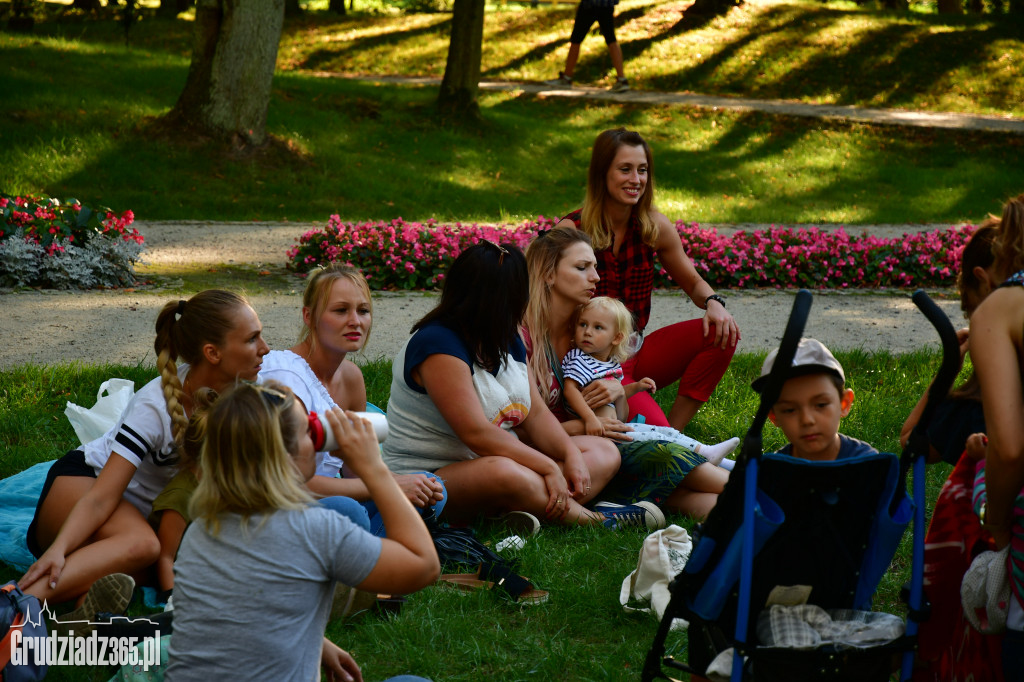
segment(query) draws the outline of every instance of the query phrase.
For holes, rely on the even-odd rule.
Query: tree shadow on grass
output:
[[[672,139],[652,142],[658,165],[660,186],[676,185],[697,196],[722,196],[731,222],[759,222],[765,214],[797,216],[798,222],[836,222],[828,216],[837,209],[849,209],[860,217],[854,223],[875,224],[908,222],[901,212],[905,207],[913,207],[912,213],[927,216],[930,208],[934,214],[978,221],[984,217],[985,205],[996,211],[1001,203],[1024,179],[996,178],[986,171],[989,164],[1000,165],[1019,155],[1024,148],[1024,139],[995,133],[931,130],[895,131],[889,127],[803,119],[752,112],[737,114],[721,114],[715,119],[725,131],[711,142],[694,149],[673,145]],[[809,154],[810,168],[780,167],[772,160]],[[812,150],[838,147],[837,153],[816,158]],[[984,147],[1004,161],[973,155]],[[795,174],[806,179],[806,185],[777,176]],[[941,140],[963,151],[962,155],[936,144]]]
[[[919,95],[932,90],[959,68],[971,67],[982,71],[994,57],[985,47],[1015,37],[1015,26],[985,18],[912,16],[911,20],[887,23],[855,33],[845,22],[878,17],[874,12],[818,9],[808,11],[805,5],[772,6],[760,11],[741,36],[718,47],[708,44],[709,55],[697,63],[665,74],[650,76],[647,82],[654,90],[681,90],[771,98],[822,98],[842,104],[866,104],[877,106],[911,105]],[[685,30],[687,16],[672,29],[624,43],[624,52],[628,55],[644,52]],[[1005,93],[989,92],[987,106],[1008,108],[1017,103],[1009,88]],[[837,43],[833,37],[843,30],[855,37],[848,43]]]
[[[993,26],[965,31],[934,33],[927,27],[908,27],[904,25],[889,25],[868,33],[843,51],[821,50],[799,67],[790,71],[775,81],[778,89],[801,95],[832,96],[838,104],[864,103],[878,106],[895,107],[912,105],[918,96],[931,90],[939,83],[946,81],[957,69],[967,66],[981,67],[992,59],[985,47],[1006,34],[1005,30]],[[1009,107],[1011,97],[1019,100],[1020,91],[1015,94],[1005,91],[1001,102],[990,102],[990,105]]]
[[[480,98],[488,124],[470,129],[441,125],[424,111],[437,94],[434,88],[406,88],[284,74],[276,75],[268,119],[268,131],[294,143],[300,159],[288,154],[240,159],[218,153],[187,139],[153,139],[137,130],[135,121],[171,108],[188,69],[141,55],[114,81],[116,55],[101,53],[58,55],[56,50],[30,46],[0,53],[0,58],[25,65],[11,85],[18,97],[0,101],[0,148],[9,149],[4,172],[18,188],[136,211],[140,219],[322,220],[334,212],[348,219],[405,217],[410,220],[565,214],[582,200],[590,144],[601,129],[622,125],[641,130],[654,142],[659,186],[688,197],[689,206],[718,205],[718,214],[700,213],[700,220],[809,219],[859,203],[874,208],[856,213],[864,219],[890,222],[920,215],[977,216],[1024,187],[1024,171],[1018,162],[1024,139],[944,131],[919,133],[762,115],[699,111],[682,107],[541,99],[503,93]],[[46,80],[74,61],[74,88],[58,88]],[[800,179],[777,187],[766,178],[789,171]],[[854,157],[844,169],[842,158],[826,156],[839,143]],[[695,218],[690,208],[670,208],[671,218]],[[951,139],[963,150],[960,156],[948,153]],[[945,155],[932,154],[931,146],[945,149]],[[925,179],[908,186],[914,175]]]
[[[315,50],[308,55],[297,67],[309,70],[345,70],[337,67],[344,64],[346,55],[362,51],[379,48],[395,47],[408,40],[418,37],[442,32],[446,34],[450,32],[451,20],[450,16],[440,22],[404,30],[388,32],[356,39],[340,46]]]
[[[844,222],[856,224],[981,219],[1024,184],[1024,168],[1012,171],[1014,178],[990,169],[1011,167],[1024,149],[1024,138],[999,134],[897,128],[763,114],[700,110],[675,106],[644,107],[631,104],[609,104],[583,100],[571,103],[540,100],[535,106],[563,111],[562,122],[551,129],[552,138],[565,140],[567,127],[587,132],[588,142],[602,129],[621,126],[642,131],[654,150],[659,206],[671,218],[707,222]],[[556,166],[566,168],[552,188],[543,192],[548,203],[536,209],[545,215],[562,215],[580,205],[590,149],[577,143],[556,149],[549,144],[537,150],[539,158],[557,159]],[[490,116],[522,106],[525,95],[490,107]],[[523,140],[533,148],[537,141]]]

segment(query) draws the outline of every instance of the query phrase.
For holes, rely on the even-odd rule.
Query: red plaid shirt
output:
[[[651,299],[654,282],[654,264],[655,250],[643,242],[636,215],[631,215],[625,238],[616,257],[611,247],[596,252],[598,274],[601,278],[597,286],[597,295],[617,298],[623,302],[629,311],[633,314],[636,330],[642,333],[648,323],[651,311]],[[579,228],[581,223],[581,210],[565,216]]]

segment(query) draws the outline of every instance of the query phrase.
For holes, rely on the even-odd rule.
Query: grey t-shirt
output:
[[[175,563],[174,628],[168,651],[167,682],[180,682],[190,680],[233,679],[311,682],[319,679],[321,645],[331,606],[335,579],[351,586],[361,583],[375,566],[381,551],[381,540],[351,523],[348,519],[326,508],[310,507],[303,510],[273,512],[261,526],[262,516],[251,517],[246,532],[241,529],[240,516],[223,515],[218,536],[211,536],[202,520],[191,524],[184,537]]]

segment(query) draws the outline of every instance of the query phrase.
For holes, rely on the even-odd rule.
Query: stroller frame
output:
[[[872,660],[882,662],[879,673],[892,668],[885,661],[902,651],[901,679],[910,679],[918,623],[928,618],[922,587],[924,542],[925,460],[928,449],[926,430],[937,404],[948,392],[959,371],[960,357],[956,333],[947,317],[922,290],[914,293],[913,301],[939,333],[944,359],[929,390],[927,404],[899,459],[887,454],[838,462],[810,463],[783,455],[762,455],[762,430],[768,415],[780,393],[810,310],[812,294],[803,289],[797,294],[773,369],[762,392],[760,404],[747,433],[730,480],[704,525],[687,566],[670,584],[671,597],[645,661],[641,680],[670,679],[662,668],[704,674],[665,655],[665,641],[675,617],[707,624],[736,622],[730,644],[734,647],[732,682],[753,678],[748,662],[763,664],[758,678],[771,679],[770,666],[785,661],[787,679],[805,679],[813,673],[816,679],[843,679],[843,667],[855,666],[852,679],[863,679]],[[876,491],[878,518],[900,518],[902,525],[891,524],[882,541],[865,542],[864,555],[854,568],[854,588],[848,580],[825,598],[827,608],[866,608],[912,516],[914,529],[911,580],[903,595],[909,606],[905,635],[892,643],[868,649],[768,649],[751,646],[751,608],[754,591],[762,600],[766,592],[763,586],[755,590],[753,564],[768,539],[755,531],[777,512],[770,496],[762,491],[760,477],[762,461],[768,474],[785,464],[787,471],[804,470],[828,483],[828,468],[863,467],[865,482],[884,476],[887,480],[885,489]],[[906,476],[913,466],[913,504],[906,495]],[[713,595],[710,600],[705,592],[710,582]],[[874,534],[879,525],[873,521],[869,529]]]

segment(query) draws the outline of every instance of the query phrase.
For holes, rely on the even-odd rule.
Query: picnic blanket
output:
[[[47,473],[53,462],[49,461],[36,464],[28,469],[8,478],[0,480],[0,560],[18,570],[26,571],[35,559],[28,549],[25,538],[28,527],[32,520],[35,510]]]

